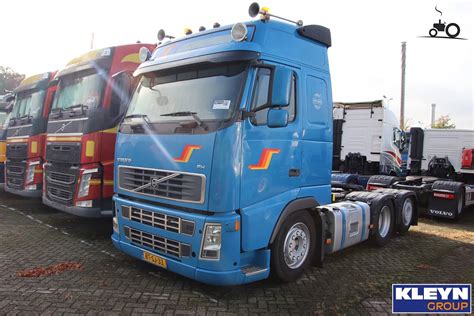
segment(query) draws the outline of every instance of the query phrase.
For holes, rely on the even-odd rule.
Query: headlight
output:
[[[114,216],[113,219],[113,230],[118,234],[119,234],[119,230],[118,221],[116,216]]]
[[[25,182],[26,184],[30,183],[34,181],[35,172],[36,168],[36,166],[40,164],[40,162],[38,161],[34,162],[29,163],[26,173],[26,177]]]
[[[82,175],[80,183],[77,197],[79,198],[87,196],[89,194],[90,182],[92,175],[92,174],[88,173],[90,174],[84,174]]]
[[[204,233],[202,246],[201,253],[201,258],[204,259],[218,260],[220,256],[221,243],[222,231],[222,226],[219,224],[206,224]]]
[[[92,174],[98,172],[97,168],[93,169],[84,170],[82,173],[81,180],[80,180],[77,198],[81,198],[87,196],[89,193],[90,184],[92,176]]]

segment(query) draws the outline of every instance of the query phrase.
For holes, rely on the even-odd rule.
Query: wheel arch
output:
[[[269,246],[273,244],[277,235],[283,224],[289,216],[299,211],[307,210],[310,215],[313,219],[316,229],[316,241],[315,258],[313,258],[313,264],[321,268],[324,257],[325,216],[315,208],[321,205],[314,197],[306,197],[293,200],[286,205],[278,219],[276,223],[270,238]]]

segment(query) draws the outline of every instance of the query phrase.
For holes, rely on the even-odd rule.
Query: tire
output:
[[[371,237],[371,240],[378,246],[383,246],[388,243],[393,234],[394,229],[395,217],[393,206],[390,201],[385,201],[377,214],[376,219],[374,223],[374,233]]]
[[[303,273],[305,269],[311,262],[314,254],[316,243],[316,229],[313,219],[307,211],[299,211],[289,216],[281,227],[271,247],[271,272],[275,277],[284,282],[292,282],[297,280]],[[292,258],[288,255],[295,254]],[[300,259],[296,258],[301,255]],[[302,246],[306,245],[305,249]]]
[[[464,211],[465,203],[465,199],[464,190],[461,190],[458,196],[457,210],[455,214],[455,220],[459,220],[462,216]]]
[[[429,30],[429,33],[430,37],[436,37],[436,36],[438,32],[436,29],[433,28]]]
[[[413,217],[415,213],[416,208],[415,201],[412,197],[407,197],[403,202],[401,206],[400,222],[398,225],[397,230],[399,234],[405,234],[410,228],[413,221]]]
[[[448,37],[452,38],[456,38],[460,33],[460,27],[455,23],[451,23],[447,25],[445,30]],[[450,27],[454,27],[456,28],[456,32],[454,33],[450,33],[449,31]]]

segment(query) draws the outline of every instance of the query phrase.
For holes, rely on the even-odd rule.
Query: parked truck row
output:
[[[73,60],[63,69],[27,80],[18,87],[7,134],[7,166],[5,191],[28,196],[42,196],[44,204],[68,213],[89,217],[113,216],[113,244],[125,253],[187,277],[210,284],[223,285],[243,284],[266,278],[272,273],[284,281],[295,281],[310,264],[321,267],[325,256],[366,240],[383,247],[394,234],[405,234],[418,220],[420,195],[418,191],[401,187],[400,178],[385,185],[369,180],[367,190],[340,173],[332,175],[333,163],[338,171],[380,175],[400,175],[400,152],[405,142],[403,134],[380,101],[363,104],[333,103],[328,57],[331,40],[330,30],[324,26],[278,21],[264,8],[253,2],[249,9],[249,15],[259,19],[205,30],[176,39],[159,30],[159,45],[133,44],[92,51]],[[355,134],[363,129],[363,116],[371,117],[371,130],[383,133],[375,138]]]

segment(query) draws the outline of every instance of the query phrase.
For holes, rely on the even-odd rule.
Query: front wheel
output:
[[[436,37],[436,36],[438,32],[436,29],[433,28],[429,30],[429,33],[430,37]]]
[[[307,211],[300,211],[289,216],[280,229],[274,242],[271,246],[271,272],[279,279],[285,282],[292,282],[296,280],[302,275],[304,270],[312,260],[316,243],[316,229],[313,219]]]

